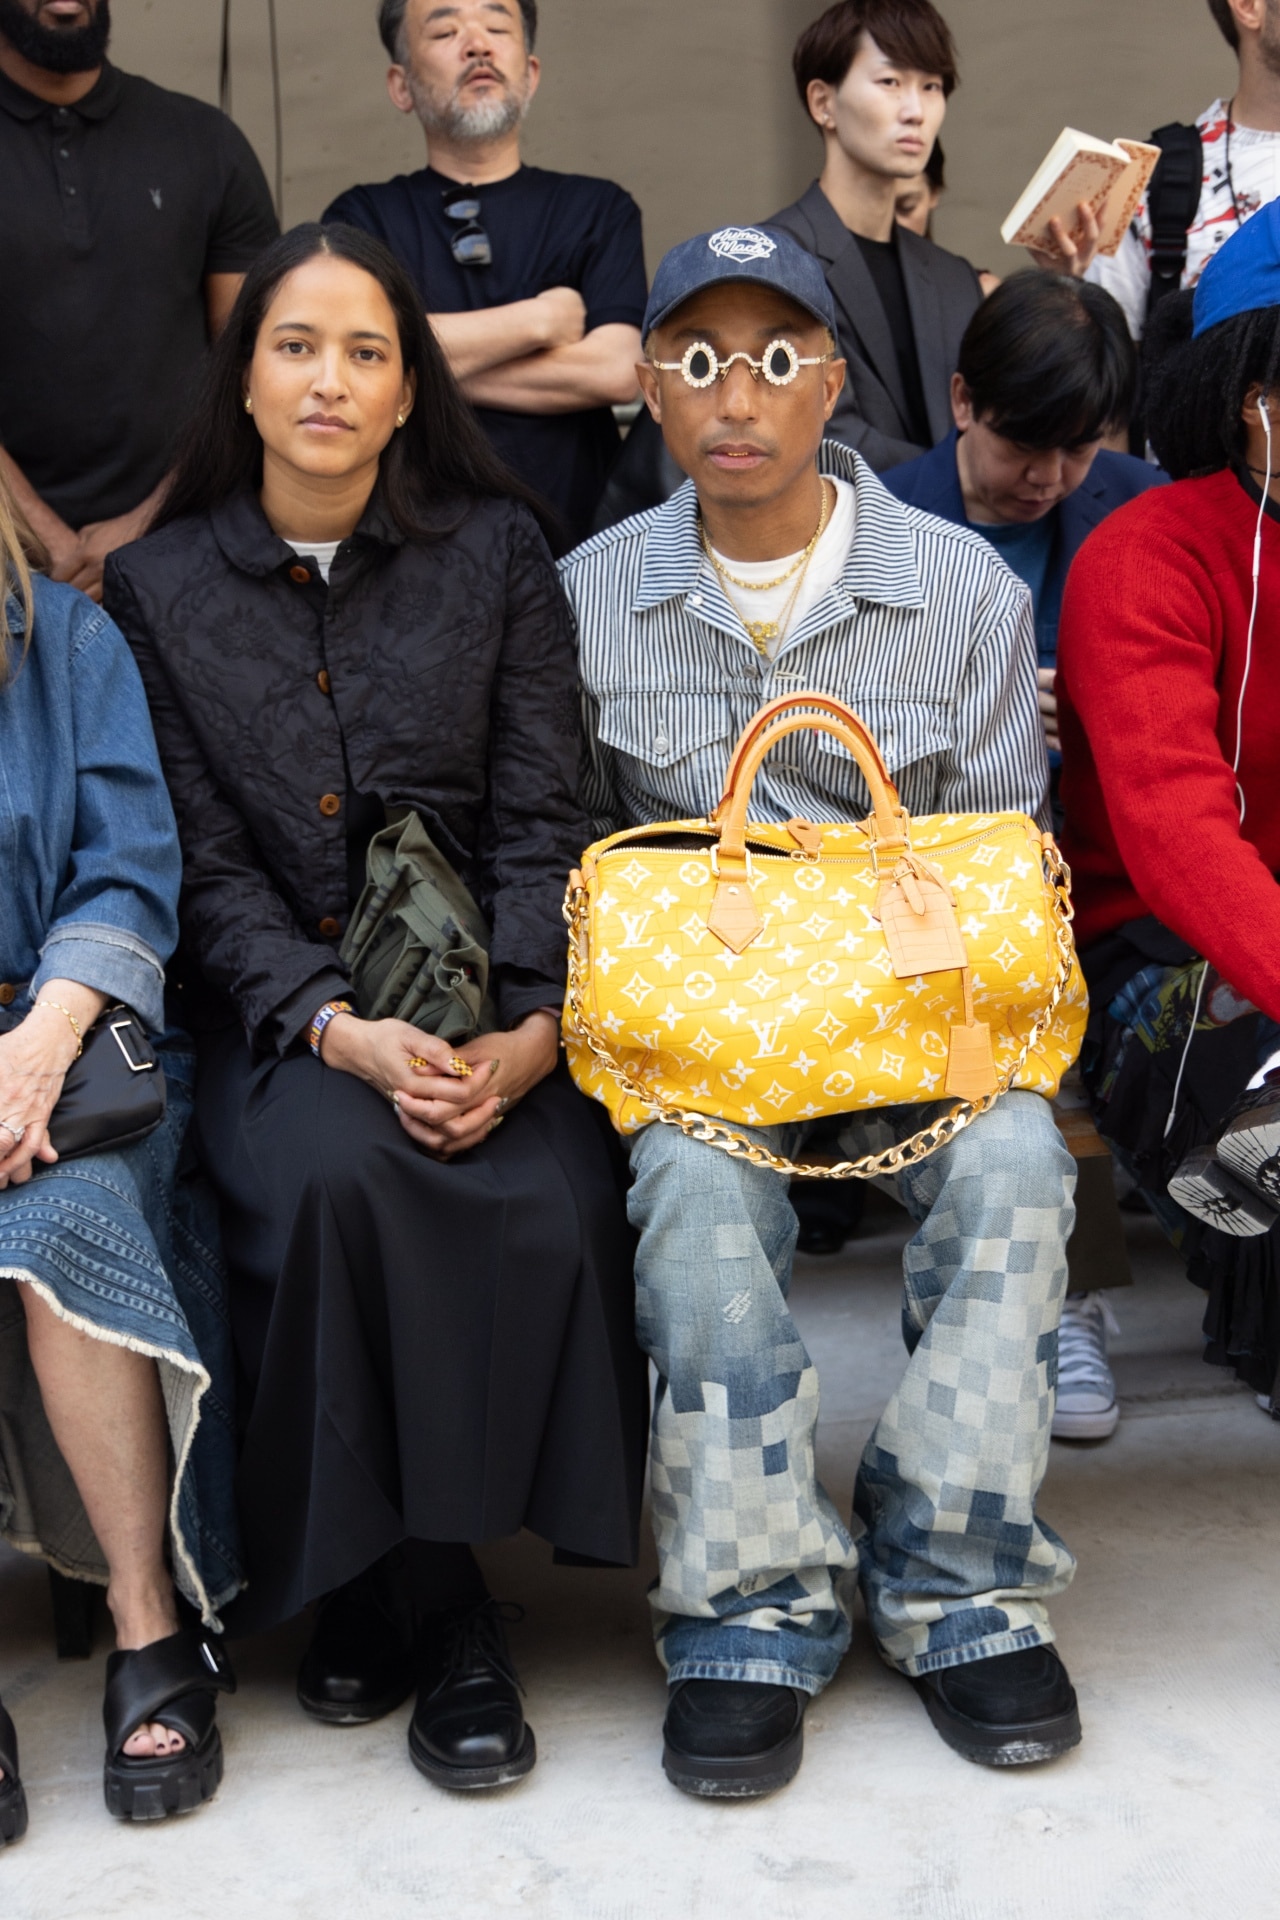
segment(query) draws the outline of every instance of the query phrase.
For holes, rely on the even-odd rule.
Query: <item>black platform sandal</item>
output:
[[[103,1713],[107,1739],[104,1787],[107,1810],[116,1818],[136,1821],[158,1819],[195,1809],[214,1795],[223,1774],[222,1744],[216,1723],[216,1693],[235,1691],[236,1682],[227,1657],[215,1636],[187,1627],[144,1648],[115,1652],[109,1655]],[[122,1753],[125,1743],[139,1727],[157,1721],[183,1737],[187,1745],[178,1754],[133,1758]]]
[[[3,1773],[0,1783],[0,1847],[17,1842],[27,1830],[28,1814],[25,1794],[19,1775],[17,1739],[13,1721],[0,1703],[0,1769]]]

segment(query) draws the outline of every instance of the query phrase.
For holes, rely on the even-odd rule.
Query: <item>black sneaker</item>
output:
[[[808,1697],[790,1686],[720,1680],[688,1680],[672,1687],[664,1728],[663,1768],[669,1780],[685,1792],[705,1797],[738,1798],[760,1797],[787,1785],[797,1774],[803,1755],[803,1716]]]
[[[489,1597],[479,1603],[424,1615],[418,1627],[420,1686],[408,1737],[410,1756],[417,1769],[437,1785],[457,1790],[494,1788],[512,1783],[531,1773],[536,1761],[536,1741],[523,1716],[520,1683],[509,1654],[503,1619],[521,1617],[519,1609],[506,1611]]]
[[[1227,1165],[1220,1161],[1214,1146],[1206,1145],[1192,1150],[1185,1155],[1167,1189],[1170,1197],[1194,1218],[1232,1237],[1256,1237],[1266,1234],[1279,1216],[1273,1208]]]
[[[1056,1758],[1081,1742],[1082,1735],[1076,1696],[1063,1665],[1053,1646],[1041,1645],[932,1672],[913,1681],[933,1724],[947,1744],[964,1757],[983,1765],[1004,1767],[1031,1764]]]
[[[1275,1212],[1280,1209],[1280,1073],[1257,1088],[1246,1092],[1235,1104],[1220,1132],[1217,1144],[1217,1159],[1246,1182]]]
[[[1273,1069],[1261,1086],[1246,1090],[1231,1107],[1215,1142],[1193,1149],[1185,1156],[1168,1187],[1169,1195],[1194,1217],[1232,1237],[1258,1237],[1268,1232],[1280,1216],[1280,1070]]]

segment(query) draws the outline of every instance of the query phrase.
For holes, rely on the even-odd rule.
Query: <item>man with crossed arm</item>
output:
[[[818,1381],[786,1303],[796,1228],[784,1177],[655,1123],[630,1136],[639,1338],[659,1372],[650,1461],[660,1575],[653,1597],[658,1648],[670,1681],[663,1764],[673,1783],[694,1794],[739,1798],[784,1786],[801,1764],[804,1703],[831,1679],[849,1642],[853,1582],[859,1574],[881,1655],[915,1684],[940,1735],[969,1759],[1000,1766],[1053,1758],[1081,1738],[1075,1695],[1053,1645],[1045,1601],[1068,1585],[1075,1562],[1034,1511],[1048,1453],[1075,1170],[1041,1095],[1012,1091],[938,1152],[898,1176],[898,1194],[917,1225],[906,1251],[905,1337],[912,1357],[862,1457],[850,1530],[815,1477]],[[738,227],[684,242],[659,267],[646,316],[642,392],[688,482],[663,506],[601,533],[561,564],[577,623],[589,756],[586,797],[598,832],[712,811],[735,739],[760,706],[784,692],[821,691],[850,702],[870,726],[909,812],[1045,811],[1047,764],[1036,699],[1034,636],[1028,592],[980,537],[893,501],[859,454],[822,436],[845,374],[834,352],[835,312],[820,264],[787,236]],[[770,821],[862,819],[870,799],[852,759],[807,730],[766,761],[754,786],[753,815]],[[938,1117],[949,1102],[847,1115],[840,1145],[848,1155],[887,1148]],[[773,1152],[795,1152],[800,1129],[752,1129]]]
[[[494,445],[513,469],[558,511],[568,546],[586,534],[620,440],[610,407],[636,398],[635,366],[646,293],[640,214],[631,197],[611,182],[522,165],[519,133],[539,82],[536,0],[380,0],[379,29],[391,60],[388,89],[398,111],[416,114],[428,138],[428,166],[413,174],[350,189],[322,217],[361,227],[385,241],[413,277],[452,367]]]

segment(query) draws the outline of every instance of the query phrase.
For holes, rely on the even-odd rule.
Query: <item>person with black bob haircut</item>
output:
[[[1092,539],[1073,568],[1063,608],[1060,676],[1067,853],[1075,880],[1077,938],[1094,1008],[1083,1061],[1102,1131],[1133,1174],[1196,1284],[1208,1291],[1206,1359],[1233,1366],[1273,1413],[1280,1410],[1280,916],[1280,618],[1275,583],[1280,576],[1280,202],[1271,202],[1223,245],[1191,293],[1173,293],[1158,307],[1149,344],[1149,433],[1175,484],[1124,507]]]
[[[1136,356],[1120,307],[1104,290],[1084,281],[1031,269],[1005,280],[975,312],[963,335],[949,395],[954,428],[936,448],[882,477],[896,498],[983,534],[1031,590],[1036,626],[1041,711],[1052,757],[1059,759],[1054,684],[1058,622],[1068,570],[1083,541],[1110,511],[1166,478],[1146,462],[1103,448],[1105,435],[1128,424],[1136,384]]]
[[[321,1600],[297,1692],[313,1719],[357,1725],[392,1711],[418,1681],[409,1750],[422,1773],[445,1787],[494,1787],[526,1775],[536,1760],[501,1619],[466,1542],[532,1528],[573,1557],[627,1564],[635,1558],[646,1412],[644,1374],[632,1339],[632,1251],[607,1123],[556,1068],[564,970],[563,885],[589,834],[576,799],[580,748],[576,677],[567,613],[539,527],[463,403],[408,277],[378,240],[350,228],[297,227],[254,264],[220,341],[156,531],[110,562],[105,595],[142,669],[183,848],[183,994],[199,1045],[196,1144],[220,1200],[242,1391],[239,1500],[250,1586],[230,1624],[255,1631]],[[343,939],[367,881],[375,835],[383,864],[407,861],[414,889],[451,887],[448,953],[431,948],[414,984],[450,1020],[410,1024],[404,990],[359,969]]]

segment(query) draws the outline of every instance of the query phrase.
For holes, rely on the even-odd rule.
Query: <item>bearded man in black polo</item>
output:
[[[7,190],[0,200],[0,254],[5,264],[5,299],[0,304],[0,460],[27,521],[48,550],[52,574],[99,599],[105,555],[146,531],[200,374],[206,346],[228,315],[248,264],[279,231],[267,184],[249,143],[228,118],[210,106],[118,70],[105,59],[110,29],[109,0],[0,0],[0,166]]]

